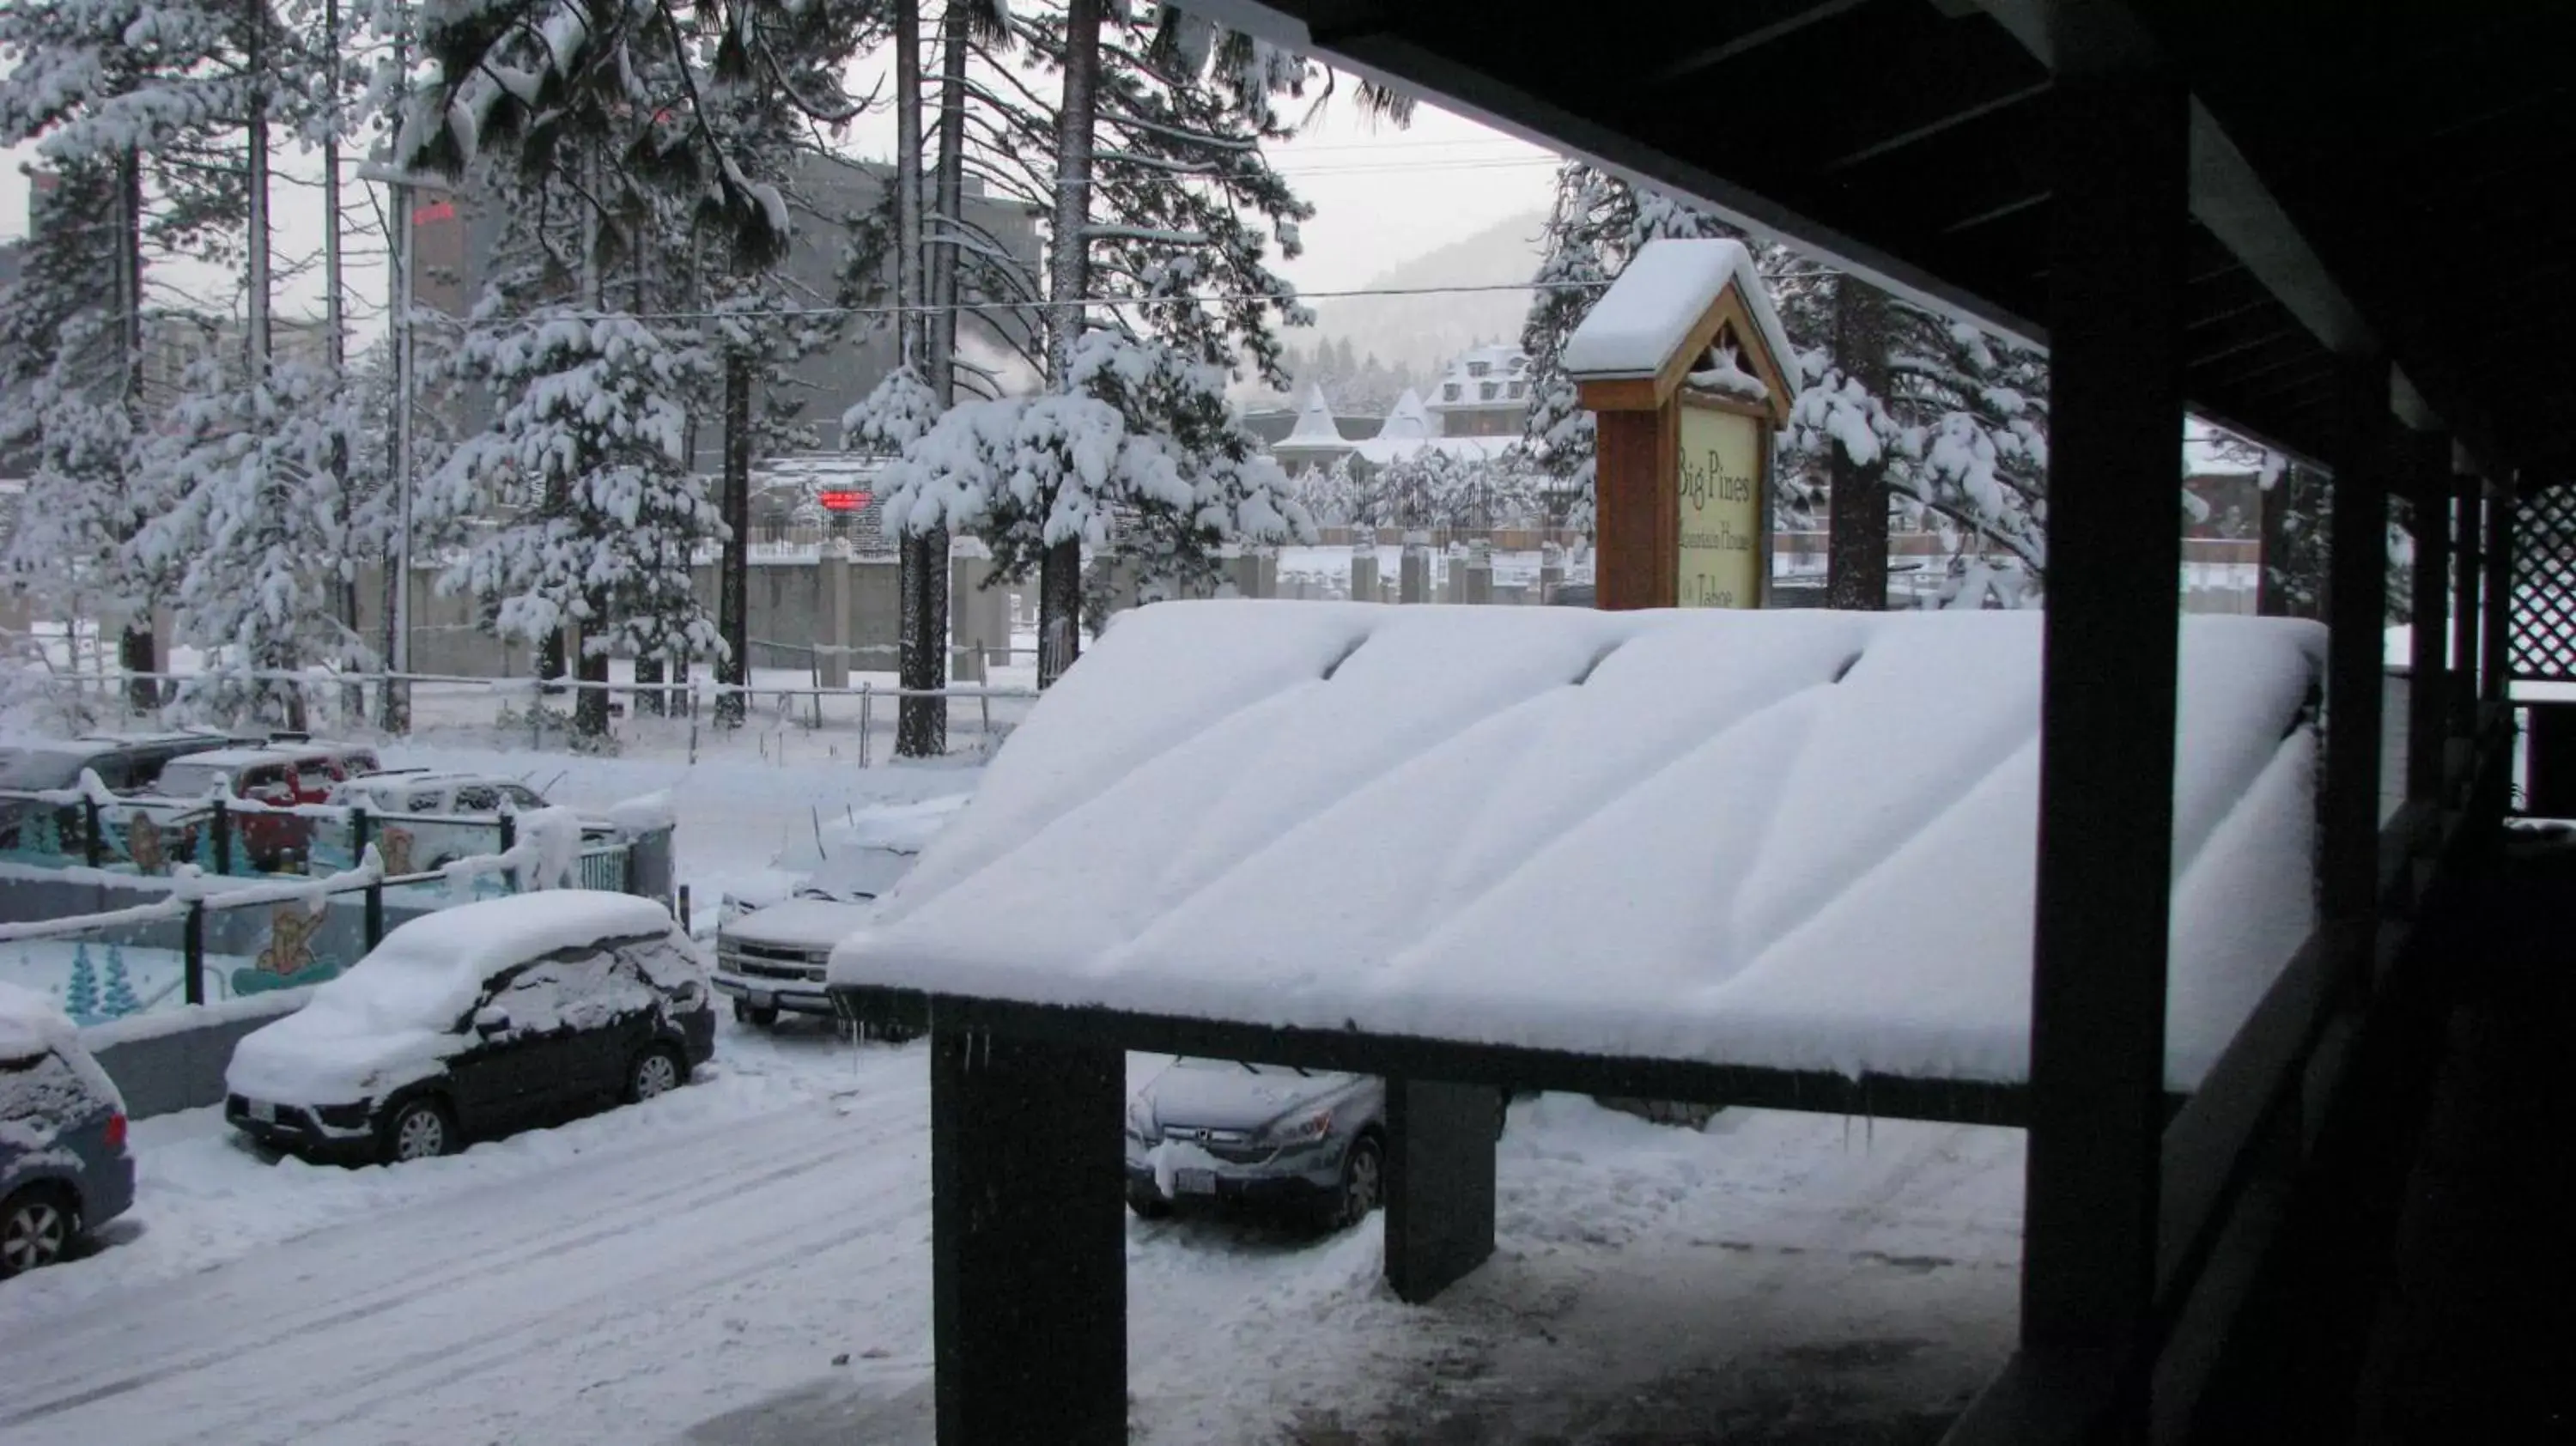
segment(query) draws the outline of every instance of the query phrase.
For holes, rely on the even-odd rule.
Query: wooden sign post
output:
[[[1763,606],[1770,574],[1773,433],[1788,420],[1796,395],[1797,363],[1749,254],[1739,242],[1709,239],[1649,241],[1567,341],[1562,363],[1596,418],[1596,605],[1607,610],[1684,606],[1757,608]]]

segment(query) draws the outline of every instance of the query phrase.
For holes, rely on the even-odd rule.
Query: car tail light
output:
[[[105,1143],[108,1148],[120,1150],[126,1146],[128,1131],[128,1118],[122,1111],[110,1114],[105,1130]]]

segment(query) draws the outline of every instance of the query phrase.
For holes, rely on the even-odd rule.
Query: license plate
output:
[[[1175,1193],[1185,1195],[1214,1195],[1216,1191],[1216,1175],[1213,1170],[1201,1169],[1181,1169],[1174,1172],[1174,1183]]]
[[[274,1103],[260,1100],[248,1101],[248,1115],[252,1120],[263,1123],[274,1123],[276,1119],[276,1107]]]
[[[742,996],[748,1008],[759,1009],[775,1007],[775,994],[764,990],[746,990]]]

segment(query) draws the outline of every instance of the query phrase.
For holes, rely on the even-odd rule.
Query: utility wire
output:
[[[1204,305],[1374,297],[1420,296],[1551,290],[1596,291],[1608,288],[1610,281],[1533,281],[1512,283],[1301,290],[1285,295],[1262,292],[1189,294],[1166,297],[1095,297],[1077,300],[1041,299],[931,304],[665,311],[584,311],[551,313],[583,319],[658,321],[736,321],[846,317],[891,317],[949,312],[996,313],[1039,312],[1067,307],[1106,308],[1192,304]],[[459,331],[501,329],[517,324],[520,318],[503,318],[483,323],[454,317],[423,304],[421,320]],[[1787,273],[1772,279],[1797,279],[1838,274],[1822,269]]]

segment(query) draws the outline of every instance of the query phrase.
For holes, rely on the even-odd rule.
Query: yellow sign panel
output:
[[[1760,608],[1762,576],[1760,490],[1765,421],[1755,416],[1682,402],[1679,415],[1678,530],[1679,557],[1677,603],[1681,607]]]

